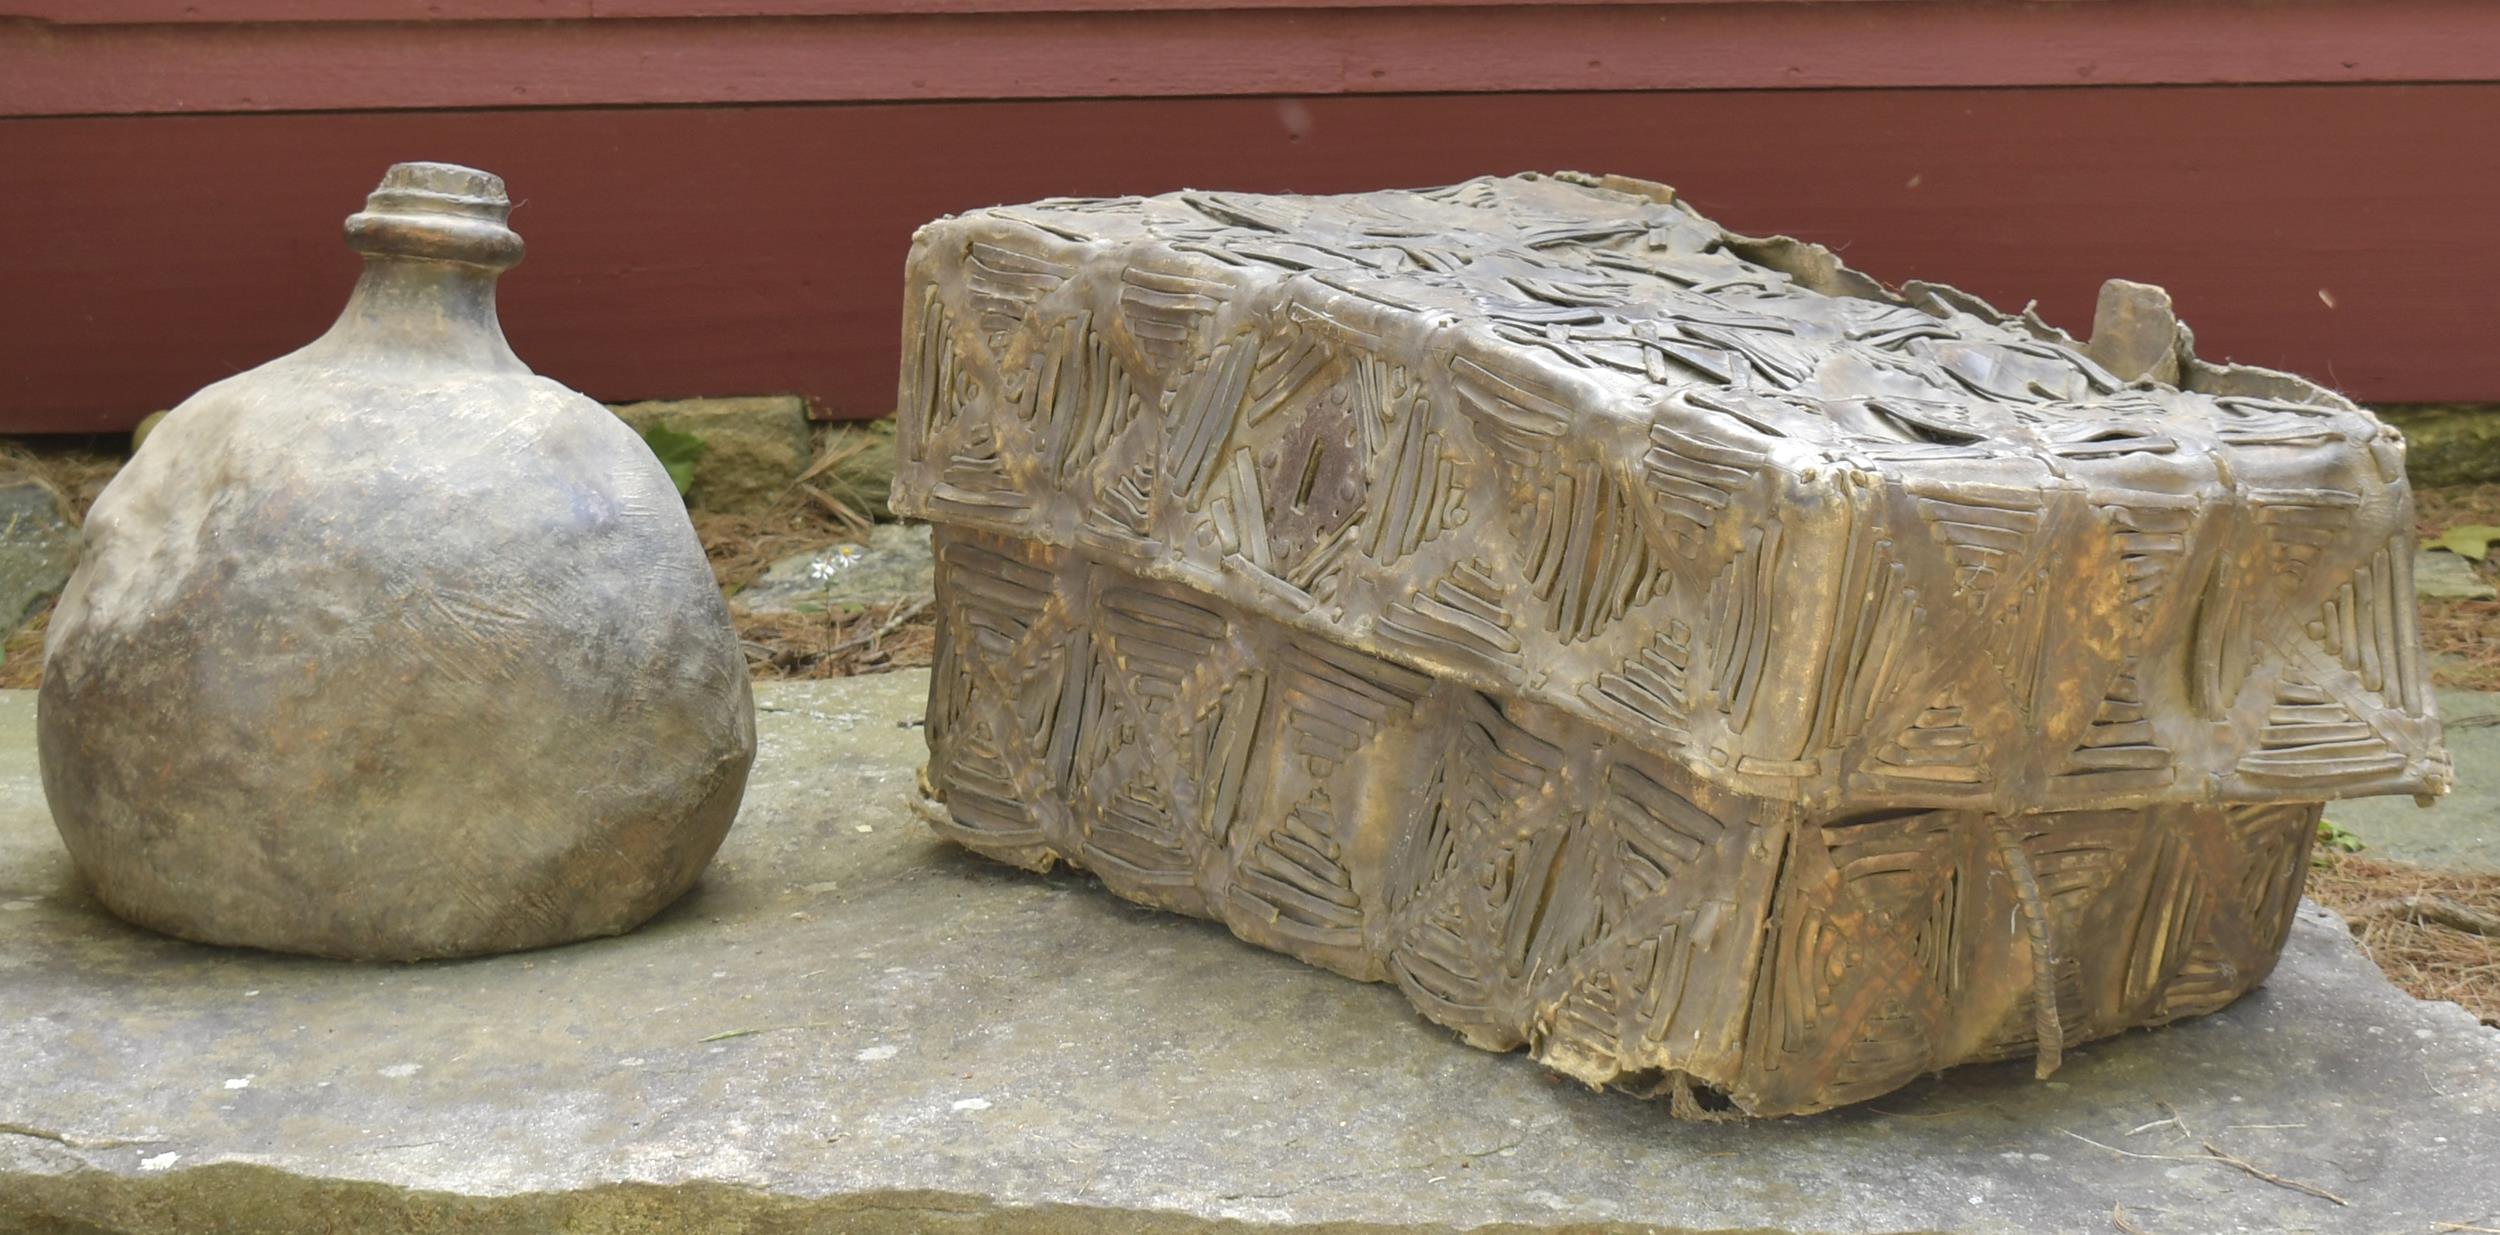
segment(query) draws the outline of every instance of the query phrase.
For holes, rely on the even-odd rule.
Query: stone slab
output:
[[[2451,753],[2456,779],[2453,789],[2427,809],[2399,796],[2357,799],[2329,804],[2326,818],[2356,834],[2366,845],[2365,856],[2445,869],[2500,873],[2500,694],[2441,688],[2436,693],[2447,747]]]
[[[2422,486],[2475,483],[2500,479],[2500,409],[2488,404],[2399,406],[2381,409],[2380,415],[2404,434],[2408,445],[2406,469],[2412,484]]]
[[[771,565],[762,576],[730,596],[732,606],[750,613],[822,612],[841,606],[906,603],[933,597],[935,567],[930,529],[926,523],[876,523],[863,542],[839,543],[785,557]]]
[[[2415,555],[2415,582],[2417,596],[2428,599],[2457,600],[2486,600],[2500,597],[2500,588],[2486,581],[2477,573],[2473,564],[2460,555],[2442,550],[2420,550]]]
[[[812,436],[803,400],[791,395],[654,401],[617,405],[610,409],[637,431],[647,433],[655,424],[701,438],[705,447],[695,461],[693,484],[686,494],[689,507],[702,511],[751,514],[769,509],[810,463]]]
[[[1416,1019],[1399,998],[1242,945],[1213,927],[1116,902],[1083,877],[1029,877],[939,847],[903,805],[921,754],[921,672],[856,681],[760,686],[762,747],[742,821],[698,891],[634,936],[490,960],[381,969],[197,948],[117,925],[81,893],[45,819],[31,754],[31,696],[0,699],[0,1230],[500,1232],[1414,1230],[2029,1232],[2110,1230],[2113,1204],[2145,1232],[2419,1232],[2441,1222],[2500,1225],[2500,1038],[2450,1005],[2419,1005],[2388,986],[2325,914],[2305,912],[2280,970],[2262,991],[2212,1018],[2086,1046],[2047,1084],[2020,1065],[1960,1070],[1866,1106],[1805,1119],[1717,1125],[1675,1123],[1663,1107],[1560,1083],[1523,1059],[1472,1051]],[[2193,1157],[2204,1141],[2351,1201],[2344,1208]]]
[[[59,594],[77,563],[82,533],[61,514],[59,498],[49,489],[31,479],[0,483],[0,635],[14,629],[44,602]]]

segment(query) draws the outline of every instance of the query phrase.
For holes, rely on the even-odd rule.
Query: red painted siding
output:
[[[0,0],[0,16],[19,16],[70,25],[272,22],[292,21],[361,22],[476,20],[631,20],[658,17],[839,16],[907,14],[980,14],[1014,12],[1093,12],[1138,13],[1175,10],[1501,7],[1630,4],[1829,3],[1860,0],[221,0],[211,5],[195,0]]]
[[[844,417],[883,414],[894,389],[900,263],[912,226],[942,213],[1000,201],[1194,186],[1312,191],[1442,182],[1488,171],[1576,166],[1665,180],[1732,226],[1818,238],[1883,278],[1942,278],[2013,306],[2035,295],[2052,321],[2082,329],[2100,278],[2126,274],[2174,289],[2207,355],[2287,366],[2381,401],[2500,398],[2500,352],[2482,337],[2483,299],[2500,277],[2489,221],[2500,216],[2500,162],[2478,156],[2500,138],[2500,84],[2319,87],[1716,91],[1461,95],[61,118],[0,121],[0,234],[13,238],[0,277],[0,426],[14,431],[108,429],[302,342],[328,322],[353,273],[336,227],[387,162],[442,157],[495,169],[510,180],[532,256],[506,280],[506,319],[517,348],[547,373],[608,399],[795,390]]]
[[[432,4],[345,2],[315,13],[307,0],[250,0],[216,7],[163,0],[110,0],[99,13],[69,0],[0,0],[0,8],[51,18],[86,13],[82,22],[0,22],[0,116],[614,105],[1474,92],[2487,81],[2500,78],[2500,5],[2487,0],[1972,3],[1961,0],[1767,0],[1485,5],[1391,0],[1287,7],[1276,0],[1205,0],[1177,9],[1101,0],[976,0],[928,8],[884,0],[598,0],[597,11],[646,15],[575,20],[441,20],[573,12],[557,0],[437,0]],[[393,13],[436,14],[431,20],[373,20]],[[172,20],[196,7],[221,21]],[[726,17],[722,13],[796,13],[800,16]]]
[[[1319,191],[1440,182],[1488,171],[1571,166],[1667,179],[1734,225],[1825,239],[1880,276],[1942,278],[2010,302],[2037,295],[2052,318],[2080,328],[2100,277],[2120,273],[2172,285],[2212,353],[2294,367],[2374,400],[2500,400],[2500,354],[2471,332],[2500,260],[2481,232],[2500,206],[2500,165],[2478,155],[2500,137],[2500,5],[2487,0],[1544,0],[0,0],[0,383],[0,431],[110,428],[306,339],[334,309],[350,270],[335,224],[389,161],[454,158],[503,172],[521,196],[534,257],[508,284],[509,325],[522,350],[555,375],[609,398],[790,390],[835,415],[877,415],[891,398],[897,267],[912,226],[946,210],[1057,193],[1153,191],[1185,185]]]
[[[159,24],[228,24],[242,22],[401,22],[472,20],[628,20],[682,17],[829,16],[1084,12],[1143,13],[1178,10],[1505,7],[1523,6],[1901,2],[1908,0],[222,0],[210,5],[197,0],[0,0],[0,16],[16,16],[68,25]]]

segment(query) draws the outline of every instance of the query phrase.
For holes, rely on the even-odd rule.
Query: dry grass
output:
[[[760,514],[693,513],[692,520],[722,589],[733,594],[762,575],[775,561],[796,553],[866,536],[867,523],[840,518],[811,503],[786,498],[771,510]]]
[[[732,611],[753,678],[760,680],[824,679],[929,666],[935,643],[935,624],[926,600],[900,604],[840,607],[827,613],[750,615]]]
[[[929,665],[934,642],[934,621],[925,601],[871,606],[837,606],[820,613],[749,614],[733,605],[732,613],[752,676],[760,680],[825,679]],[[733,596],[780,559],[838,542],[865,538],[871,526],[865,515],[813,482],[867,444],[855,442],[837,446],[818,459],[770,511],[748,515],[697,513],[693,520],[720,585]]]
[[[125,457],[117,453],[86,450],[33,449],[18,442],[0,440],[0,484],[30,479],[50,491],[66,519],[81,526],[96,497],[120,469]],[[32,688],[40,684],[43,639],[49,617],[48,606],[0,643],[0,688]]]
[[[2441,600],[2425,598],[2420,602],[2420,629],[2425,649],[2436,658],[2432,676],[2442,685],[2470,689],[2500,691],[2500,601]],[[2458,526],[2500,524],[2500,483],[2481,484],[2424,488],[2416,491],[2417,533],[2426,540]],[[2500,585],[2500,559],[2475,564],[2477,574]]]
[[[720,585],[729,593],[752,582],[777,560],[802,551],[868,535],[872,521],[851,502],[826,491],[819,479],[871,446],[864,437],[833,444],[815,459],[772,508],[759,514],[696,513],[692,517]]]
[[[2423,537],[2434,536],[2451,527],[2470,524],[2500,524],[2500,483],[2426,487],[2415,490],[2417,529]]]
[[[734,591],[756,580],[775,560],[867,534],[867,522],[837,517],[818,499],[801,503],[787,502],[762,516],[697,515],[695,524],[723,588],[733,594],[732,615],[752,676],[759,680],[825,679],[929,665],[935,637],[934,620],[926,601],[890,604],[834,606],[821,612],[750,614],[734,604]]]
[[[2415,909],[2424,897],[2459,908],[2465,917],[2500,917],[2500,875],[2457,874],[2339,853],[2327,853],[2310,872],[2309,895],[2347,917],[2360,944],[2394,983],[2417,998],[2457,1002],[2486,1024],[2500,1027],[2500,938],[2444,922],[2425,920]]]
[[[74,524],[83,523],[88,508],[126,460],[122,454],[87,450],[33,449],[16,441],[0,440],[0,483],[30,479],[50,490],[61,506],[64,516]]]
[[[0,689],[34,689],[40,685],[44,642],[50,611],[48,606],[0,643]]]
[[[2500,601],[2437,600],[2426,598],[2421,601],[2421,634],[2425,649],[2437,658],[2432,671],[2433,680],[2443,686],[2483,691],[2500,691]]]

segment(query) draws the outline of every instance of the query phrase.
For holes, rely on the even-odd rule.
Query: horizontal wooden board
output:
[[[250,22],[419,22],[474,20],[627,20],[682,17],[833,16],[956,13],[1053,12],[1147,12],[1198,9],[1432,8],[1534,5],[1649,4],[1760,4],[1906,2],[1910,0],[422,0],[224,0],[209,6],[194,0],[0,0],[0,18],[21,17],[67,25],[164,23],[193,25]]]
[[[337,227],[390,161],[430,157],[483,165],[510,180],[531,258],[506,279],[505,317],[518,350],[546,373],[608,399],[797,391],[841,417],[883,415],[895,391],[901,261],[914,226],[951,210],[1060,194],[1151,192],[1182,186],[1319,192],[1447,182],[1479,173],[1563,166],[1670,181],[1729,226],[1816,238],[1880,277],[1946,280],[2014,307],[2035,296],[2052,322],[2084,330],[2100,279],[2117,274],[2171,286],[2208,356],[2287,366],[2373,400],[2500,400],[2500,354],[2483,335],[2500,259],[2486,232],[2500,212],[2500,162],[2470,156],[2500,140],[2500,84],[2277,88],[1623,93],[47,119],[0,122],[0,233],[19,238],[0,270],[0,430],[108,430],[313,337],[336,311],[355,270]]]
[[[1340,5],[1312,8],[1218,7],[1147,11],[1044,0],[1000,12],[874,12],[885,0],[618,0],[653,16],[647,20],[471,20],[80,24],[0,21],[0,116],[1298,94],[2475,81],[2500,79],[2500,6],[2485,0],[2247,0],[1973,4],[1956,0],[1518,5]],[[443,0],[445,13],[472,16],[537,8],[522,0]],[[281,0],[256,0],[249,12],[291,12]]]

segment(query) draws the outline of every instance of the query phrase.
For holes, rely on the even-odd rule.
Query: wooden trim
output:
[[[196,0],[0,0],[0,20],[22,18],[63,25],[435,22],[477,20],[629,20],[663,18],[717,18],[1028,13],[1149,13],[1179,10],[1238,10],[1708,4],[1899,3],[1905,0],[225,0],[210,7]]]
[[[1518,7],[1522,8],[1695,5],[1703,4],[1744,6],[1849,3],[1902,3],[1906,0],[596,0],[600,18],[803,16],[885,14],[1077,13],[1151,13],[1181,10],[1296,10]]]
[[[63,26],[105,26],[155,24],[190,26],[292,22],[328,23],[423,22],[490,20],[586,20],[596,17],[596,0],[209,0],[0,0],[0,20],[23,19]]]
[[[1540,7],[1360,7],[694,19],[92,26],[0,22],[0,116],[1137,97],[1982,86],[2116,86],[2491,80],[2500,76],[2500,5],[2486,0],[2373,0],[2369,3],[2111,0],[2101,3],[1978,4],[1931,0],[1756,3],[1570,4]],[[529,0],[439,0],[459,12]],[[685,8],[699,0],[600,0]]]

